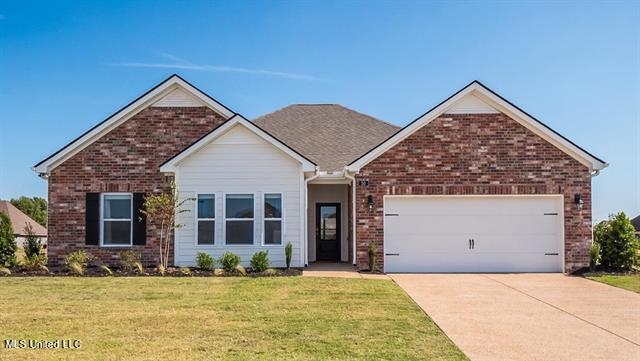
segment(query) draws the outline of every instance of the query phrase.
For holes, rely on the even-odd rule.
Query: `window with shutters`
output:
[[[101,196],[100,219],[101,229],[101,246],[131,246],[133,233],[133,202],[131,193],[103,193]]]

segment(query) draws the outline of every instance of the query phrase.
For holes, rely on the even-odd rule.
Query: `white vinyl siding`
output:
[[[292,266],[297,267],[303,266],[300,256],[303,237],[302,231],[301,202],[304,183],[301,182],[302,168],[300,163],[241,125],[237,125],[226,133],[187,158],[179,164],[176,174],[176,182],[181,198],[194,198],[199,194],[215,194],[215,212],[218,222],[215,223],[215,245],[196,246],[195,214],[197,202],[189,201],[184,205],[190,212],[178,214],[177,223],[184,225],[175,231],[175,263],[179,266],[194,266],[197,252],[204,251],[218,258],[227,250],[240,255],[243,266],[248,266],[251,256],[257,251],[268,250],[272,267],[285,267],[284,246],[291,241],[293,248]],[[225,214],[224,198],[228,194],[254,194],[254,240],[252,245],[225,245],[224,230],[226,222],[222,221]],[[264,217],[263,194],[282,193],[283,212],[286,216],[283,226],[284,238],[281,245],[263,245]]]

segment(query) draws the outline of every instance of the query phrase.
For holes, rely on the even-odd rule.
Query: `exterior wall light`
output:
[[[374,202],[373,197],[372,195],[368,195],[367,198],[367,202],[369,207],[369,211],[371,211],[373,210]]]
[[[578,211],[579,210],[582,210],[584,202],[582,199],[581,194],[580,195],[579,193],[574,195],[574,202],[577,206]]]

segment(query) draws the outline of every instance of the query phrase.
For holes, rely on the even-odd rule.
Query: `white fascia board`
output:
[[[507,115],[516,121],[586,166],[592,171],[598,171],[606,168],[608,164],[592,156],[536,120],[476,81],[464,88],[431,110],[414,121],[387,140],[376,147],[360,159],[345,167],[348,172],[359,172],[361,168],[381,155],[408,137],[416,131],[440,116],[456,102],[471,93]]]
[[[223,135],[234,126],[241,125],[271,144],[302,164],[302,172],[310,172],[316,170],[316,165],[291,149],[278,140],[255,125],[237,113],[236,115],[199,140],[165,163],[160,167],[160,171],[164,173],[175,173],[180,162]]]
[[[82,150],[129,119],[142,110],[151,105],[164,96],[179,87],[181,87],[198,98],[207,106],[227,119],[233,116],[233,112],[204,93],[191,85],[178,76],[174,75],[169,78],[127,106],[111,116],[95,127],[77,139],[73,141],[51,156],[33,167],[34,172],[41,174],[47,174],[57,166]]]

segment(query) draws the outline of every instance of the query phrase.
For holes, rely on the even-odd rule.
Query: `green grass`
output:
[[[609,275],[587,276],[587,278],[596,281],[635,292],[640,293],[640,274],[636,274],[632,275]]]
[[[77,360],[152,360],[163,359],[186,360],[301,360],[318,359],[347,360],[351,359],[448,360],[467,359],[462,353],[395,283],[388,280],[342,279],[293,277],[285,278],[103,278],[42,277],[38,278],[0,278],[0,343],[5,339],[78,339],[83,342],[80,350],[44,350],[6,349],[0,344],[0,360],[49,360],[54,359]]]

